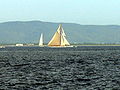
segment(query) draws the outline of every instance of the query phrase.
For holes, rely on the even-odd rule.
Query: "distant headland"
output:
[[[8,44],[23,43],[27,44],[28,43],[38,43],[41,32],[42,33],[44,34],[45,38],[44,37],[45,43],[48,43],[52,37],[57,28],[60,23],[47,22],[37,21],[10,21],[12,22],[8,22],[0,23],[0,44]],[[61,23],[67,35],[67,38],[70,43],[75,44],[82,44],[86,43],[91,44],[89,43],[96,44],[120,44],[120,26],[118,25],[84,25],[72,23]]]

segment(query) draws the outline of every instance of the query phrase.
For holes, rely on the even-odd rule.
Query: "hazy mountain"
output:
[[[49,41],[52,37],[58,27],[59,23],[44,22],[38,21],[29,21],[25,22],[18,21],[14,22],[10,22],[0,23],[0,43],[37,43],[39,40],[40,34],[43,33],[44,35],[44,40],[47,44]],[[83,25],[71,23],[62,23],[62,25],[64,29],[66,34],[67,34],[67,38],[69,42],[74,43],[113,43],[120,42],[120,26],[118,25]]]

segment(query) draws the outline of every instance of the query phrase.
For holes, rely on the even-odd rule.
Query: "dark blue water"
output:
[[[12,47],[0,48],[0,90],[120,90],[120,46],[81,46],[77,47],[58,48],[48,47]]]
[[[5,50],[6,52],[6,50],[9,51],[24,50],[25,50],[32,51],[30,50],[35,51],[52,51],[50,50],[59,51],[57,50],[64,51],[84,51],[95,50],[93,51],[102,50],[120,50],[120,46],[84,46],[70,47],[39,47],[35,46],[37,47],[12,47],[0,48],[0,51],[4,50],[3,51]]]

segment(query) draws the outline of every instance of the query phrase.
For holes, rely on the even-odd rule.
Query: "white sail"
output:
[[[43,46],[43,34],[41,34],[39,44],[39,46]]]
[[[60,26],[59,24],[59,26],[56,33],[54,35],[50,42],[49,41],[48,46],[69,46],[70,45],[66,38],[65,32],[64,31],[61,24]]]

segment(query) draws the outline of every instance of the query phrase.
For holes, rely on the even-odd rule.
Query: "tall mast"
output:
[[[61,33],[62,29],[62,25],[60,23],[59,27],[60,25],[60,46],[61,44],[62,32]]]

